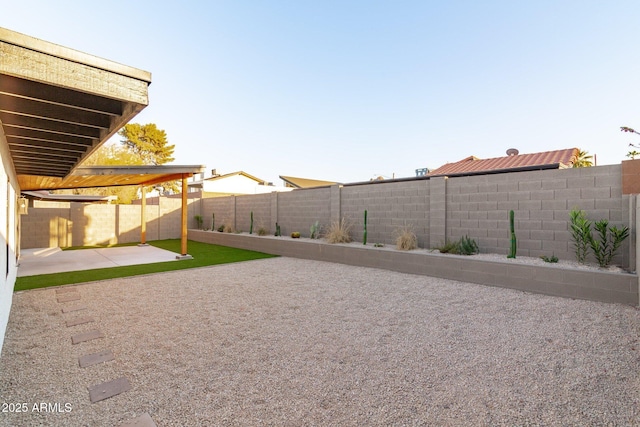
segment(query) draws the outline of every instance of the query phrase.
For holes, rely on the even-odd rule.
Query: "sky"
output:
[[[78,1],[22,0],[5,2],[0,13],[0,26],[5,28],[150,72],[149,105],[131,122],[156,124],[175,146],[175,165],[203,165],[222,174],[241,171],[281,186],[280,175],[349,183],[367,181],[375,177],[402,178],[415,176],[415,168],[436,168],[472,155],[482,158],[502,157],[510,147],[523,154],[576,147],[596,156],[597,165],[620,164],[634,144],[640,145],[640,135],[620,132],[621,125],[640,129],[640,1],[553,1],[307,0],[241,0],[161,2],[153,1]]]

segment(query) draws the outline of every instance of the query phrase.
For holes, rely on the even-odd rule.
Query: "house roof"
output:
[[[318,187],[329,186],[337,184],[336,182],[332,181],[317,180],[313,179],[285,176],[280,175],[279,177],[289,186],[296,188],[309,188]]]
[[[221,180],[235,176],[243,176],[249,179],[254,181],[258,184],[267,184],[267,182],[261,179],[247,173],[243,171],[239,171],[221,175],[217,175],[207,178],[190,182],[188,184],[189,187],[198,188],[203,188],[204,181],[216,181]]]
[[[526,154],[518,154],[488,159],[480,159],[474,156],[467,157],[457,162],[449,163],[429,172],[427,176],[448,176],[481,174],[543,169],[559,169],[571,167],[578,156],[579,148],[571,148],[567,149]]]
[[[219,180],[227,178],[234,176],[241,175],[253,180],[257,182],[258,183],[264,183],[265,181],[261,179],[247,173],[243,171],[239,171],[230,173],[227,174],[219,175],[207,178],[204,180],[210,181],[215,180]]]

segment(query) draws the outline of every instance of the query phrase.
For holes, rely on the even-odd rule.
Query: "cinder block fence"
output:
[[[254,216],[254,229],[261,225],[273,234],[277,221],[284,235],[296,231],[309,237],[311,225],[317,221],[326,229],[332,222],[344,219],[352,225],[352,235],[356,241],[363,238],[364,210],[368,212],[368,241],[393,245],[398,228],[411,227],[417,236],[419,247],[432,248],[467,235],[477,241],[482,252],[507,254],[510,242],[508,213],[512,209],[515,213],[515,229],[519,255],[538,257],[544,255],[569,260],[575,259],[569,228],[569,212],[574,209],[582,209],[590,220],[606,219],[613,225],[630,227],[631,234],[613,261],[617,264],[635,271],[636,195],[623,194],[623,164],[599,167],[519,172],[458,177],[421,178],[353,184],[301,190],[290,192],[203,199],[200,206],[205,228],[210,228],[214,214],[216,228],[225,223],[238,231],[249,231],[251,211]]]
[[[631,234],[613,262],[631,270],[636,270],[636,196],[628,191],[640,192],[640,159],[616,165],[558,170],[545,170],[456,177],[417,178],[369,182],[267,194],[189,199],[189,228],[196,228],[195,215],[202,215],[205,228],[218,227],[224,224],[237,231],[249,231],[251,211],[254,217],[254,230],[262,227],[273,233],[278,222],[284,235],[298,230],[303,236],[310,236],[310,226],[317,221],[326,230],[332,222],[344,219],[351,225],[353,238],[360,241],[363,235],[364,210],[368,211],[368,241],[372,243],[394,244],[397,229],[409,226],[417,236],[419,247],[433,248],[466,235],[476,240],[482,252],[506,254],[510,244],[508,213],[514,209],[518,254],[522,256],[553,256],[569,260],[575,258],[569,230],[569,214],[572,209],[582,209],[590,220],[607,219],[613,225],[630,227]],[[80,203],[35,202],[28,214],[21,217],[21,248],[136,242],[140,237],[140,205],[96,205]],[[180,234],[180,200],[160,197],[159,205],[147,205],[147,240],[178,238]]]

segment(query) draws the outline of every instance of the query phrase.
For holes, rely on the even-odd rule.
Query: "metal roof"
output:
[[[474,156],[470,156],[457,162],[452,163],[448,163],[428,173],[428,177],[443,176],[449,176],[506,172],[519,170],[554,169],[570,167],[576,159],[579,151],[577,148],[566,149],[527,154],[515,154],[502,157],[487,159],[480,159]]]

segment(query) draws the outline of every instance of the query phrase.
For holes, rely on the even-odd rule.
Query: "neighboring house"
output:
[[[334,185],[339,183],[332,181],[317,180],[313,179],[285,176],[280,175],[279,177],[284,181],[286,187],[293,189],[298,189],[320,187],[329,186]]]
[[[579,149],[577,148],[566,149],[527,154],[519,154],[518,150],[513,149],[507,150],[507,156],[488,159],[480,159],[474,156],[470,156],[454,163],[448,163],[436,169],[430,171],[427,175],[431,177],[444,176],[463,176],[537,170],[571,168],[578,157]]]
[[[190,190],[196,192],[202,191],[203,197],[217,197],[233,195],[259,194],[283,191],[291,191],[292,188],[274,186],[273,184],[260,179],[245,172],[241,171],[220,175],[213,170],[211,178],[196,180],[188,183]]]

